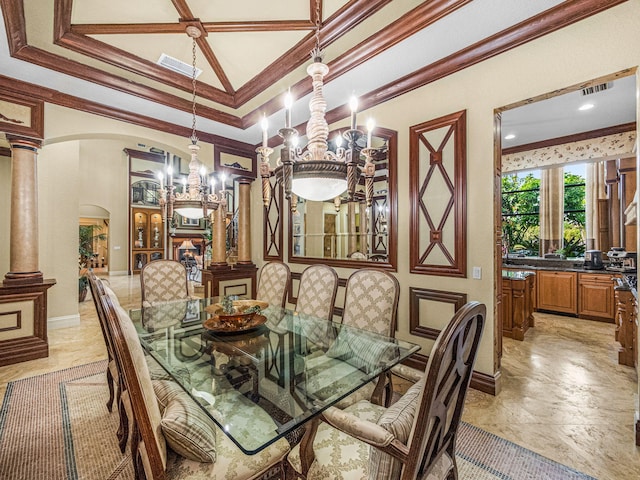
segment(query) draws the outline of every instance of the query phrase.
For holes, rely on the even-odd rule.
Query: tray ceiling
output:
[[[306,0],[241,0],[109,0],[0,0],[5,28],[0,35],[0,73],[84,99],[184,126],[190,124],[191,79],[156,64],[162,53],[192,65],[192,42],[185,29],[193,24],[205,33],[197,40],[196,63],[202,73],[197,80],[198,128],[254,144],[259,140],[258,120],[265,113],[273,126],[282,124],[282,96],[290,88],[297,101],[293,114],[294,125],[306,121],[311,83],[306,74],[317,22],[320,26],[320,39],[330,71],[324,84],[330,121],[345,117],[348,99],[353,93],[364,99],[363,108],[371,107],[389,85],[402,87],[407,77],[419,71],[423,84],[465,67],[455,64],[448,68],[446,60],[474,53],[478,62],[483,59],[479,46],[491,50],[484,59],[527,40],[526,32],[539,16],[546,16],[551,31],[624,1],[613,2],[544,0],[517,3],[510,0]],[[519,23],[525,33],[522,40],[512,41],[507,32]],[[529,39],[541,34],[534,27]]]

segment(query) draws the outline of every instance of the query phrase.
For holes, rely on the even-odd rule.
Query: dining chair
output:
[[[427,480],[458,479],[455,452],[457,433],[486,315],[485,305],[475,302],[469,302],[456,312],[453,318],[437,337],[424,373],[401,365],[397,370],[402,376],[416,381],[398,401],[387,408],[363,400],[342,410],[332,406],[311,422],[301,442],[288,456],[289,475],[300,476],[309,480],[338,478],[392,480],[423,479]]]
[[[117,406],[119,417],[119,426],[116,433],[121,451],[124,453],[128,441],[130,428],[129,421],[130,415],[127,411],[128,400],[120,367],[115,358],[112,335],[110,331],[106,316],[100,297],[105,295],[109,297],[112,303],[116,308],[120,306],[119,300],[111,288],[90,271],[88,275],[89,285],[107,350],[108,360],[108,365],[106,374],[109,391],[109,398],[107,402],[108,411],[112,411],[114,402]],[[151,357],[146,354],[145,359],[153,380],[165,380],[170,378],[169,374]]]
[[[277,261],[273,261],[267,263],[262,267],[258,281],[257,292],[257,299],[268,302],[271,305],[278,306],[284,308],[287,297],[287,293],[291,275],[289,267],[285,263]]]
[[[151,262],[145,265],[140,272],[141,294],[142,306],[147,307],[159,302],[165,302],[188,299],[189,295],[187,272],[186,267],[178,261],[165,259],[159,259]]]
[[[278,440],[257,454],[250,456],[244,454],[228,437],[176,383],[164,381],[153,382],[133,323],[122,307],[114,305],[108,295],[101,295],[100,299],[113,339],[116,360],[120,367],[126,388],[133,426],[132,431],[131,451],[136,478],[149,480],[174,479],[262,479],[282,478],[283,460],[289,451],[289,445],[285,439]],[[164,393],[162,406],[159,400],[162,389]]]
[[[341,323],[346,326],[387,337],[395,337],[397,308],[400,288],[397,279],[388,272],[372,268],[358,269],[347,278],[344,305]],[[315,395],[330,396],[336,388],[341,388],[336,382],[336,378],[348,378],[343,372],[350,362],[332,361],[332,359],[344,359],[356,348],[361,355],[375,354],[375,349],[370,348],[376,342],[368,342],[364,335],[357,335],[354,330],[347,328],[342,330],[332,339],[333,343],[323,355],[307,361],[306,368],[315,372],[312,376],[315,384],[313,388]],[[391,398],[392,382],[390,374],[385,374],[374,381],[362,387],[339,403],[339,407],[344,407],[363,399],[374,399],[375,403],[389,402]],[[352,368],[359,368],[356,363]]]

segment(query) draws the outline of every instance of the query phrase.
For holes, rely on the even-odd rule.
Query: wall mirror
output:
[[[371,206],[367,207],[365,200],[364,177],[361,176],[353,201],[349,202],[345,191],[338,199],[322,202],[293,198],[296,209],[294,213],[289,208],[289,231],[288,254],[289,261],[293,263],[320,263],[341,267],[353,268],[367,266],[397,270],[397,132],[376,126],[372,139],[372,147],[376,148],[377,152],[373,161],[376,167],[374,185],[374,193]],[[333,131],[328,138],[334,139],[341,131]],[[334,141],[330,139],[330,150],[335,148]],[[361,138],[362,147],[367,138]]]

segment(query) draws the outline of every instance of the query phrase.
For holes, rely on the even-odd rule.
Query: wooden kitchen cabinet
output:
[[[607,321],[613,323],[615,314],[614,287],[611,274],[579,273],[578,278],[578,316]]]
[[[537,274],[538,280],[537,289],[538,297],[537,306],[538,310],[545,310],[576,315],[578,311],[577,304],[577,272],[551,271],[538,270]]]

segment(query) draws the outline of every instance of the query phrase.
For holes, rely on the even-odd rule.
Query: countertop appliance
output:
[[[606,254],[609,259],[609,265],[606,270],[622,272],[636,272],[636,262],[637,256],[636,252],[628,252],[622,247],[614,247]]]
[[[585,252],[584,269],[597,270],[604,268],[602,255],[602,251],[598,250],[588,250]]]

